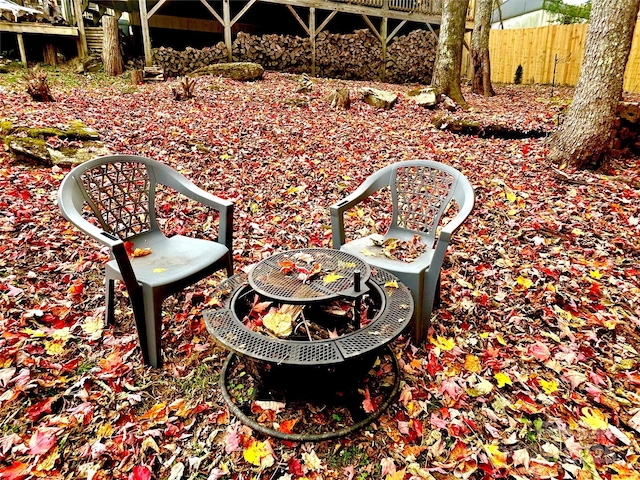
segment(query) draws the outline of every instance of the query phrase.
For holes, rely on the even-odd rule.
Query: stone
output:
[[[426,87],[426,88],[415,90],[410,91],[408,94],[417,105],[427,108],[432,108],[436,106],[438,102],[438,98],[434,88],[432,87]]]
[[[368,104],[374,107],[383,109],[387,110],[393,107],[397,101],[398,96],[395,93],[366,87],[361,89],[361,93],[363,96],[363,100]]]
[[[240,81],[252,81],[261,79],[264,73],[264,69],[260,64],[249,62],[235,62],[233,63],[222,63],[212,64],[198,69],[191,73],[193,75],[209,75],[220,76]]]
[[[49,151],[45,141],[41,139],[26,137],[4,137],[10,149],[18,161],[30,163],[35,163],[49,166],[53,165]]]

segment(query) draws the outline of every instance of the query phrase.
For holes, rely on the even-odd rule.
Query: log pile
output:
[[[227,61],[227,53],[223,42],[221,42],[216,45],[200,49],[189,47],[182,51],[177,51],[171,48],[161,47],[153,50],[153,58],[154,64],[160,66],[164,71],[165,76],[170,77],[175,77],[188,74],[193,71],[208,65]]]
[[[382,75],[381,45],[378,39],[368,30],[359,30],[351,34],[336,34],[323,31],[316,38],[316,74],[322,77],[365,80],[380,80]],[[309,38],[272,34],[259,36],[239,32],[233,44],[233,61],[258,63],[266,69],[290,73],[302,73],[311,71],[311,50]],[[432,34],[421,29],[404,36],[396,37],[388,48],[388,56],[386,66],[386,81],[399,83],[412,82],[429,83],[435,58],[436,44]],[[224,43],[220,42],[216,45],[199,50],[189,47],[183,51],[177,51],[170,48],[161,47],[153,51],[154,63],[162,67],[167,77],[174,77],[184,75],[211,64],[227,62],[227,55]]]
[[[268,34],[260,36],[239,32],[233,44],[233,60],[258,63],[268,70],[274,70],[292,73],[301,73],[310,70],[311,58],[310,41],[296,36],[292,36],[273,34]]]
[[[386,80],[393,83],[408,83],[415,82],[429,84],[431,80],[437,47],[437,41],[432,33],[422,30],[415,30],[404,36],[397,37],[388,48],[387,52],[386,75]]]

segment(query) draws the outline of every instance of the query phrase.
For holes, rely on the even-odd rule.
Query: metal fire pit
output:
[[[299,396],[302,391],[310,398],[324,393],[349,388],[368,372],[378,355],[387,349],[388,344],[400,335],[409,324],[413,311],[413,301],[410,291],[392,275],[382,270],[371,270],[368,265],[358,258],[337,250],[325,249],[300,249],[275,255],[259,263],[249,275],[243,273],[231,277],[219,285],[218,293],[225,298],[222,308],[204,311],[204,317],[208,331],[218,343],[243,358],[250,374],[258,377],[265,390],[287,393]],[[247,304],[257,292],[264,298],[290,304],[304,305],[306,309],[316,309],[324,302],[340,299],[359,301],[363,294],[374,297],[377,309],[371,321],[363,327],[337,338],[310,341],[271,337],[248,329],[243,322]],[[316,263],[321,265],[322,274],[300,281],[297,269],[284,274],[281,267],[295,260],[303,262],[303,271],[308,266],[313,268]],[[224,381],[231,359],[231,354],[221,375],[221,387],[228,404],[241,419],[255,428],[261,430],[240,412],[230,398]],[[322,277],[330,272],[343,277],[327,284]],[[268,434],[287,439],[293,438],[268,429]],[[322,438],[333,438],[346,432],[335,432]],[[399,384],[399,373],[396,372],[396,383]],[[365,424],[373,420],[371,416],[365,420]],[[381,411],[389,405],[383,405]]]

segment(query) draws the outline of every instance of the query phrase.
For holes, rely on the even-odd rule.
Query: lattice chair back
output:
[[[133,237],[157,228],[155,216],[155,179],[152,171],[148,169],[144,162],[126,161],[101,164],[86,170],[79,176],[87,202],[104,230],[123,240]]]
[[[392,174],[394,178],[390,183],[393,206],[393,216],[391,225],[405,229],[425,233],[428,239],[433,243],[436,229],[444,212],[452,199],[453,191],[452,187],[455,181],[455,176],[451,173],[431,166],[411,165],[412,166],[397,167]]]

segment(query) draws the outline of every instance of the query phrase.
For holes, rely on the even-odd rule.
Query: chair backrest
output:
[[[390,229],[397,228],[420,232],[432,242],[435,238],[437,228],[452,199],[457,203],[458,215],[468,216],[474,202],[473,188],[464,175],[454,168],[438,162],[423,160],[417,160],[394,163],[379,172],[389,170],[382,175],[387,178],[392,197],[393,209]]]
[[[62,188],[73,189],[71,194],[75,208],[80,210],[84,201],[90,206],[97,220],[105,231],[123,240],[127,239],[158,228],[156,221],[155,207],[156,176],[154,171],[155,161],[143,157],[119,155],[95,159],[81,164],[71,171]]]

